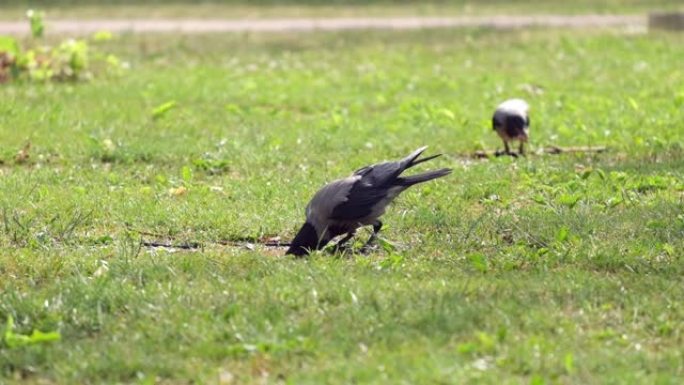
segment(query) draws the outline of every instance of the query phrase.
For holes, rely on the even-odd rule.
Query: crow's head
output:
[[[301,256],[308,255],[310,251],[318,250],[324,247],[329,241],[327,234],[319,234],[314,226],[310,222],[305,222],[291,243],[289,248],[286,253],[297,256]]]

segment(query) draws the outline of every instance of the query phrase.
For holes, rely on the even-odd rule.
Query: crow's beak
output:
[[[319,238],[314,226],[307,222],[303,225],[291,243],[290,247],[285,254],[300,256],[308,255],[311,250],[316,250],[323,246],[319,240]]]

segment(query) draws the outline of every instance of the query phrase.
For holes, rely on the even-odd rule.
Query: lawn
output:
[[[551,30],[437,30],[433,31],[171,36],[122,36],[103,47],[131,63],[126,73],[79,83],[12,83],[0,85],[0,323],[12,318],[16,326],[0,336],[0,384],[138,384],[243,383],[336,384],[358,383],[521,384],[677,384],[684,375],[683,249],[684,245],[684,48],[681,35]],[[403,193],[384,217],[383,247],[367,256],[317,254],[305,259],[282,257],[283,249],[222,245],[278,235],[289,241],[303,221],[305,204],[318,188],[369,163],[402,157],[422,145],[444,156],[420,168],[454,167],[453,175]],[[551,155],[475,160],[468,156],[475,150],[502,146],[490,127],[493,108],[505,98],[525,97],[532,106],[532,151],[548,145],[606,145],[607,153]],[[11,347],[7,334],[29,335],[35,330],[60,333],[61,340]],[[140,241],[199,242],[201,249],[187,250],[139,247]],[[15,154],[29,142],[28,159],[17,163]],[[176,104],[163,114],[153,112],[168,101]]]

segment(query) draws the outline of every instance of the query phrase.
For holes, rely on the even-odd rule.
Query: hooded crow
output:
[[[524,145],[528,140],[528,134],[530,121],[528,113],[529,107],[525,101],[520,99],[511,99],[505,101],[498,106],[495,111],[492,120],[493,128],[504,142],[505,154],[515,156],[520,155],[524,155]],[[519,140],[519,154],[511,153],[508,141]]]
[[[418,160],[418,158],[427,147],[421,147],[400,161],[379,163],[359,169],[351,176],[331,182],[317,192],[306,207],[306,221],[295,237],[286,253],[298,256],[306,255],[312,250],[321,249],[337,236],[346,234],[337,244],[338,248],[352,238],[359,227],[373,225],[373,233],[364,246],[364,251],[374,242],[382,226],[382,222],[378,218],[383,215],[388,205],[402,192],[413,185],[448,175],[452,170],[447,168],[408,176],[400,176],[404,171],[418,164],[436,158],[442,154],[435,155]]]

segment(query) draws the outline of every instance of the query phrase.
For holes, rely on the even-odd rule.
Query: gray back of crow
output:
[[[399,177],[406,169],[412,166],[415,159],[424,151],[426,147],[422,147],[399,161],[380,163],[362,168],[355,172],[354,176],[360,177],[353,185],[348,194],[346,201],[336,206],[332,212],[331,219],[345,221],[351,221],[366,218],[370,216],[378,216],[384,213],[384,207],[388,204],[402,191],[411,185],[402,184]]]

